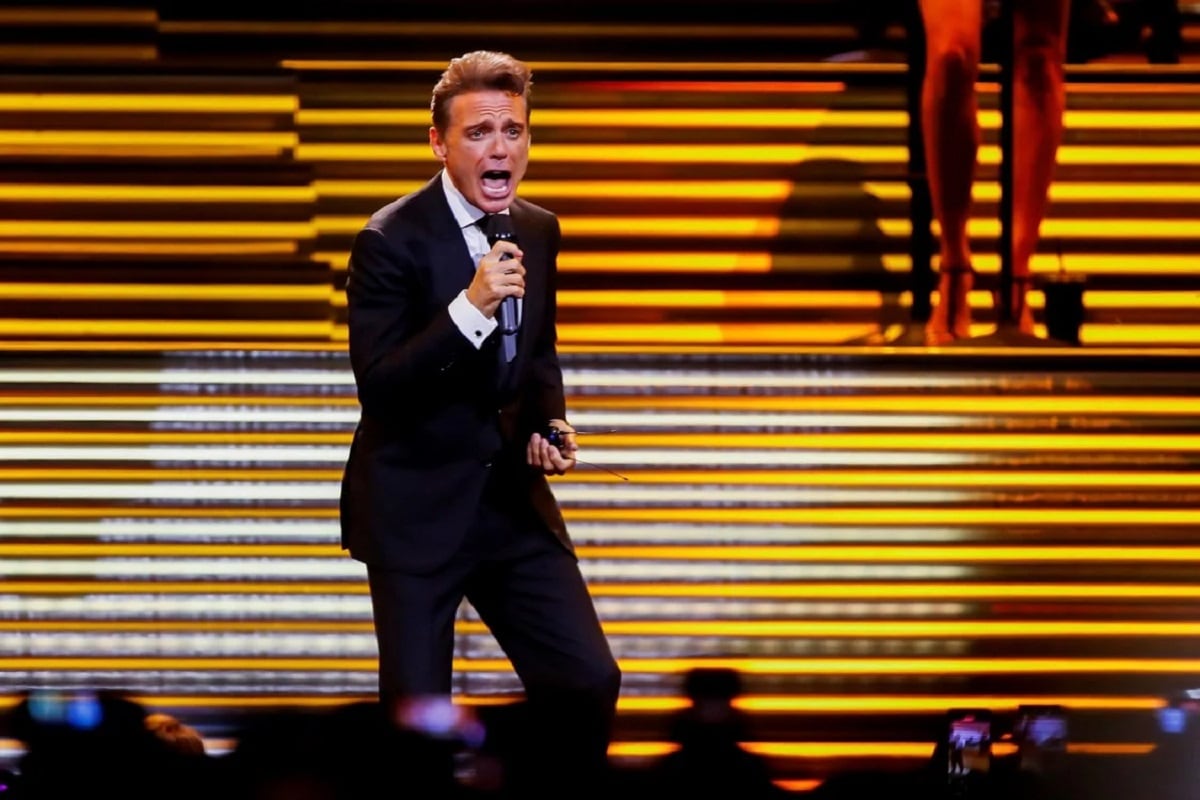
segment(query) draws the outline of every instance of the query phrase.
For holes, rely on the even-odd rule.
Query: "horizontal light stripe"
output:
[[[292,131],[220,131],[198,130],[120,130],[46,129],[30,130],[0,129],[0,148],[10,151],[25,146],[36,148],[53,147],[91,147],[103,150],[113,145],[119,148],[140,147],[146,148],[187,146],[194,147],[270,148],[281,149],[295,147],[299,142],[299,135]]]
[[[193,239],[233,238],[260,240],[273,238],[310,239],[317,235],[316,227],[307,222],[261,220],[253,221],[198,221],[50,220],[0,220],[0,237],[26,239],[55,235],[66,238]]]
[[[637,484],[693,484],[697,486],[722,486],[743,484],[770,485],[789,484],[813,486],[917,487],[950,486],[996,489],[1019,487],[1096,489],[1103,488],[1118,490],[1140,488],[1200,488],[1200,471],[1146,472],[1081,470],[1076,471],[976,470],[942,470],[926,468],[918,472],[907,471],[815,469],[792,471],[758,470],[723,470],[718,474],[708,470],[681,470],[671,471],[627,470],[626,475]],[[583,482],[609,482],[612,478],[586,469],[576,469],[567,476],[553,479],[556,493],[562,490],[565,484]],[[55,472],[47,470],[44,477],[52,477]]]
[[[292,95],[224,93],[125,93],[103,92],[90,93],[30,92],[0,92],[0,111],[16,111],[25,113],[52,112],[94,111],[106,114],[127,112],[247,114],[293,114],[299,110],[299,99]],[[55,25],[61,24],[56,16],[65,9],[54,8]]]
[[[258,408],[241,406],[235,400],[223,408],[217,403],[197,408],[182,404],[160,408],[120,409],[88,408],[31,408],[6,407],[0,402],[0,421],[10,422],[21,421],[27,422],[52,421],[61,423],[84,422],[116,422],[175,423],[203,424],[217,423],[308,425],[319,426],[355,424],[359,417],[358,409],[284,408]],[[81,398],[63,398],[79,403]],[[11,400],[27,400],[27,398],[7,398]]]
[[[291,240],[197,241],[137,241],[113,239],[38,240],[23,237],[19,240],[0,239],[0,253],[52,254],[91,255],[238,255],[295,255],[298,251],[297,242]]]
[[[697,659],[629,658],[618,660],[622,671],[628,674],[682,674],[698,668],[727,668],[751,675],[971,675],[1007,674],[1036,675],[1108,674],[1187,675],[1200,671],[1200,659],[1050,658],[848,658],[701,658]],[[318,671],[335,670],[374,673],[378,667],[376,659],[349,658],[184,658],[146,657],[129,659],[100,657],[60,658],[0,657],[0,670],[76,671],[81,670],[289,670]],[[508,659],[454,659],[453,670],[466,673],[512,673]]]
[[[631,426],[638,424],[684,426],[706,422],[737,425],[744,419],[788,419],[784,412],[865,412],[884,425],[892,414],[925,412],[930,415],[991,415],[1015,416],[1055,414],[1116,416],[1120,415],[1187,416],[1200,415],[1200,397],[1163,395],[1110,394],[1098,395],[1060,393],[1040,394],[1006,392],[1002,395],[980,394],[887,394],[880,392],[860,395],[631,395],[622,396],[582,395],[570,397],[573,421],[578,428]]]
[[[1075,546],[1035,545],[1026,546],[982,545],[960,545],[942,546],[918,544],[891,546],[876,544],[856,546],[826,545],[747,547],[730,544],[721,546],[589,546],[576,548],[581,558],[646,560],[660,559],[772,561],[787,562],[856,561],[884,563],[998,563],[1096,562],[1173,563],[1200,562],[1200,547],[1188,546],[1079,545]],[[0,553],[9,551],[1,544]]]
[[[809,525],[820,524],[919,526],[948,525],[1000,527],[1018,525],[1042,528],[1092,526],[1109,528],[1148,527],[1194,527],[1200,524],[1200,510],[1165,508],[1100,508],[1012,507],[975,508],[840,507],[836,508],[735,508],[726,510],[709,508],[614,508],[564,509],[568,521],[672,522],[697,524],[722,523],[744,523]],[[6,513],[0,506],[0,517]]]
[[[753,448],[761,450],[782,449],[849,449],[939,451],[968,449],[973,452],[1049,451],[1056,452],[1098,451],[1109,452],[1191,452],[1200,450],[1200,434],[1182,433],[1157,434],[1151,433],[1070,433],[976,432],[965,442],[962,434],[937,431],[924,433],[890,432],[885,436],[875,433],[810,432],[800,433],[775,432],[769,433],[732,432],[719,434],[679,432],[657,433],[615,433],[596,437],[589,447],[604,447]]]
[[[23,318],[0,318],[0,336],[96,337],[111,336],[153,336],[168,339],[174,339],[181,336],[224,336],[229,338],[260,337],[267,339],[279,337],[297,339],[328,339],[334,327],[330,321],[271,321],[241,320],[67,319]]]
[[[840,108],[665,108],[538,108],[535,117],[535,127],[579,127],[591,130],[605,127],[719,130],[725,128],[744,130],[801,128],[858,128],[898,130],[908,128],[908,115],[902,110],[863,110]],[[1200,113],[1176,110],[1099,110],[1069,109],[1064,112],[1064,124],[1070,130],[1177,130],[1200,129]],[[429,126],[431,114],[427,108],[407,108],[300,108],[295,115],[297,124],[307,126]],[[985,130],[999,130],[1003,116],[995,109],[981,109],[978,114],[979,126]]]
[[[659,144],[655,143],[613,144],[537,144],[531,153],[538,162],[584,164],[624,163],[639,164],[748,164],[791,165],[807,161],[830,160],[882,164],[907,164],[909,153],[906,147],[898,145],[809,145],[802,143],[776,144]],[[1117,146],[1067,145],[1058,149],[1058,163],[1065,165],[1171,165],[1200,162],[1200,147],[1169,145],[1149,147],[1139,145]],[[295,157],[300,161],[384,161],[402,163],[435,161],[428,145],[415,144],[341,143],[302,143],[295,147]],[[990,166],[1000,164],[1000,148],[994,145],[985,145],[979,148],[979,164]]]
[[[210,384],[221,385],[274,386],[278,385],[303,386],[353,386],[354,378],[348,366],[338,369],[321,370],[311,369],[218,369],[204,368],[186,369],[174,368],[152,369],[25,369],[17,368],[0,370],[0,384],[144,384],[161,386]],[[191,397],[189,402],[196,402],[197,398]]]
[[[51,201],[58,203],[69,202],[92,202],[104,204],[137,202],[158,203],[197,203],[248,202],[286,204],[315,202],[318,195],[312,186],[223,186],[189,185],[77,184],[46,183],[42,184],[7,183],[0,185],[0,200]]]
[[[324,285],[218,284],[179,284],[77,283],[0,283],[0,299],[17,300],[94,301],[142,300],[168,302],[179,304],[194,301],[215,301],[251,303],[328,301],[332,293],[331,287]]]

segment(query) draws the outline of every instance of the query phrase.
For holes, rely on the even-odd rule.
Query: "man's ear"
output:
[[[440,161],[444,162],[446,158],[447,148],[445,143],[439,133],[436,127],[431,126],[429,130],[429,140],[431,148],[435,155]]]

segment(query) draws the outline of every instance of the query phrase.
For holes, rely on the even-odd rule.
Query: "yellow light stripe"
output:
[[[790,599],[926,599],[959,600],[982,599],[1029,600],[1167,600],[1200,598],[1200,587],[1190,584],[1078,583],[919,583],[809,583],[777,584],[735,582],[721,585],[687,584],[624,584],[596,583],[590,589],[596,596],[731,597]]]
[[[675,411],[801,412],[819,411],[891,413],[1040,415],[1050,413],[1079,415],[1096,414],[1107,416],[1136,415],[1200,415],[1200,397],[1191,396],[1115,395],[1106,396],[1059,394],[1050,395],[1006,393],[1001,395],[974,394],[968,395],[896,395],[846,396],[814,395],[768,396],[749,395],[727,396],[622,395],[612,396],[590,395],[569,396],[568,404],[574,414],[589,411],[618,409]]]
[[[931,742],[768,742],[746,741],[741,746],[750,752],[766,758],[810,758],[817,759],[840,758],[900,758],[927,759],[932,755],[934,746]],[[1066,746],[1069,754],[1118,755],[1147,755],[1155,750],[1154,743],[1106,743],[1072,742]],[[659,757],[676,751],[680,745],[673,742],[638,741],[628,742],[617,741],[610,745],[609,755],[616,758],[640,758]],[[1001,741],[992,744],[992,753],[997,756],[1007,756],[1016,752],[1016,744]]]
[[[988,708],[995,712],[1014,711],[1020,705],[1058,705],[1073,711],[1111,711],[1115,710],[1152,711],[1166,706],[1164,698],[1151,696],[1118,697],[1114,696],[993,695],[742,695],[733,700],[733,705],[743,711],[758,714],[783,713],[888,713],[939,712],[949,708]],[[131,695],[129,699],[148,707],[198,708],[333,707],[375,699],[375,693],[330,695],[247,695],[229,696],[193,695]],[[680,696],[623,696],[618,699],[617,709],[626,713],[669,712],[683,710],[692,704],[688,698]],[[468,706],[498,706],[518,702],[520,698],[491,695],[474,696],[458,694],[450,698],[454,704]],[[0,695],[0,708],[12,708],[21,699],[17,694]]]
[[[829,108],[718,108],[648,108],[626,109],[589,108],[538,108],[534,123],[539,127],[582,127],[592,129],[599,127],[694,129],[710,130],[724,128],[757,129],[835,127],[902,129],[908,125],[907,113],[899,110],[860,110]],[[1070,109],[1063,114],[1066,126],[1072,130],[1092,129],[1113,130],[1138,129],[1182,130],[1200,128],[1200,113],[1174,110],[1136,111]],[[297,124],[312,126],[429,126],[430,114],[426,107],[352,109],[332,108],[300,109],[296,115]],[[1000,112],[983,108],[978,115],[981,128],[998,130],[1002,120]]]
[[[780,144],[542,144],[534,146],[534,157],[541,163],[621,163],[654,164],[668,163],[793,165],[800,162],[832,159],[844,161],[880,164],[907,164],[908,148],[896,145],[809,145],[802,143]],[[1200,159],[1200,147],[1169,145],[1147,147],[1139,145],[1117,146],[1063,145],[1058,152],[1059,163],[1066,165],[1172,165],[1197,163]],[[364,143],[300,143],[294,151],[299,161],[355,161],[434,162],[428,145]],[[984,145],[979,152],[979,162],[984,165],[1000,164],[1000,149],[994,145]]]
[[[1090,584],[1037,583],[1033,584],[987,583],[853,583],[757,583],[685,584],[651,583],[626,584],[598,582],[591,585],[590,592],[597,597],[765,598],[799,600],[878,599],[897,600],[1075,600],[1192,600],[1200,598],[1200,584],[1138,584],[1124,583]],[[5,580],[5,590],[12,594],[53,595],[152,594],[156,595],[259,594],[279,595],[300,594],[365,595],[368,591],[365,579],[314,582],[200,581],[29,581]],[[247,516],[239,512],[227,516],[236,518]],[[121,517],[135,516],[122,509]]]
[[[594,437],[588,444],[588,448],[739,448],[801,450],[906,450],[939,452],[968,450],[973,453],[1025,451],[1118,451],[1191,452],[1200,450],[1200,434],[1178,433],[1165,434],[1100,432],[1096,433],[1052,432],[1048,433],[994,432],[975,432],[966,437],[960,432],[927,431],[914,433],[897,431],[885,433],[836,433],[814,432],[792,433],[748,433],[738,432],[716,433],[663,432],[657,433],[617,433]]]
[[[260,240],[272,238],[309,239],[317,235],[316,227],[308,222],[274,221],[265,220],[248,222],[236,221],[193,222],[189,221],[43,220],[0,220],[0,237],[30,239],[57,233],[64,238],[87,238],[91,237],[140,239],[237,238]]]
[[[1200,343],[1200,324],[1148,324],[1140,325],[1119,323],[1111,325],[1088,324],[1082,327],[1080,334],[1081,342],[1086,345],[1130,345],[1139,344],[1157,346],[1174,344],[1185,344],[1193,347]]]
[[[835,184],[810,187],[783,180],[694,180],[690,181],[620,180],[531,180],[521,181],[519,194],[527,199],[548,198],[663,199],[691,198],[695,199],[783,201],[798,195],[831,198],[857,196],[861,193],[857,186],[849,187]],[[312,182],[316,193],[322,197],[398,197],[418,189],[426,181],[318,180]]]
[[[30,253],[34,254],[65,253],[73,255],[127,254],[208,255],[295,255],[298,251],[297,242],[290,240],[257,241],[253,240],[200,242],[175,240],[162,242],[150,242],[122,240],[38,240],[34,239],[8,240],[0,239],[0,253]]]
[[[759,638],[771,637],[874,638],[1000,638],[1030,636],[1035,637],[1200,637],[1200,625],[1195,622],[1090,621],[996,620],[865,621],[857,620],[817,621],[713,620],[603,621],[604,632],[611,636],[713,636]],[[371,620],[333,622],[317,621],[273,620],[265,626],[262,620],[97,621],[87,620],[0,620],[0,631],[15,632],[64,631],[84,633],[111,632],[152,633],[248,631],[263,633],[303,632],[308,633],[369,633],[373,630]],[[454,627],[459,634],[484,635],[490,631],[482,622],[458,621]]]
[[[833,711],[846,713],[907,712],[936,712],[951,708],[988,708],[994,711],[1013,711],[1020,705],[1038,705],[1051,704],[1078,711],[1113,710],[1130,710],[1151,711],[1166,706],[1166,701],[1162,697],[1150,696],[1115,697],[1109,696],[1065,695],[819,695],[744,695],[733,700],[734,706],[751,713],[794,713],[798,712],[821,713]],[[680,705],[687,706],[686,698],[679,698]]]
[[[1146,526],[1200,526],[1200,511],[1168,508],[1129,509],[1035,508],[924,508],[916,507],[744,508],[599,508],[577,509],[567,507],[563,512],[570,522],[596,521],[702,523],[760,523],[802,525],[823,525],[944,526],[1085,526],[1124,527],[1129,525]],[[6,513],[0,506],[0,518]]]
[[[841,74],[848,72],[870,74],[900,74],[895,65],[885,64],[858,65],[843,63],[832,65],[799,61],[764,62],[646,61],[547,61],[528,61],[533,70],[591,74],[599,70],[611,73],[634,73],[640,77],[647,73],[710,73],[715,68],[730,74],[761,73],[772,75],[783,73],[818,74],[822,73]],[[435,74],[446,67],[444,62],[425,61],[330,59],[284,59],[279,63],[286,69],[304,70],[373,71],[415,71]],[[807,82],[794,86],[776,80],[754,82],[796,92],[805,92]],[[847,27],[828,26],[826,35],[841,38],[855,36]],[[825,82],[820,84],[820,92],[837,93],[845,90],[845,83]],[[622,30],[622,35],[647,34],[655,29],[632,26]],[[590,25],[571,36],[597,33],[600,26]],[[791,30],[789,26],[768,29],[774,35]],[[805,36],[822,29],[816,26],[804,26]],[[728,28],[724,26],[716,36],[728,37]],[[496,35],[495,29],[490,26],[485,35]],[[159,29],[164,29],[173,23],[162,23]],[[673,25],[671,30],[679,32],[680,25]],[[520,31],[521,35],[529,35],[526,27]],[[455,30],[455,35],[463,34],[460,28]],[[643,84],[648,82],[643,79],[636,82]]]
[[[930,431],[922,433],[889,432],[885,435],[874,433],[709,433],[697,434],[683,433],[609,434],[595,437],[588,448],[663,448],[692,449],[741,448],[795,450],[906,450],[938,452],[968,450],[973,453],[1027,451],[1076,452],[1080,451],[1161,452],[1192,452],[1200,450],[1200,434],[1053,433],[1037,434],[1009,433],[972,433],[967,441],[961,432]],[[0,432],[0,442],[72,444],[91,443],[278,443],[347,444],[352,436],[350,431],[327,432],[157,431],[99,431],[9,430]]]
[[[328,301],[333,290],[327,285],[212,284],[50,283],[0,283],[0,298],[18,300],[165,300],[178,303],[184,298],[190,301],[218,300],[237,302]]]
[[[1061,562],[1157,562],[1180,563],[1200,561],[1200,546],[1128,546],[1083,545],[1071,546],[1040,545],[1018,546],[995,545],[989,546],[967,545],[943,546],[915,544],[889,546],[876,544],[850,545],[807,544],[802,546],[677,545],[673,546],[582,546],[575,548],[580,557],[598,559],[722,561],[806,562],[935,563],[986,563],[1009,562],[1034,563]],[[1191,515],[1200,523],[1200,509]],[[1,544],[0,552],[8,552]],[[51,551],[58,546],[48,545]]]
[[[564,236],[583,236],[620,232],[623,236],[638,235],[665,238],[685,237],[694,238],[776,238],[794,232],[798,235],[850,235],[861,232],[863,221],[851,219],[791,220],[772,215],[754,216],[622,216],[562,216],[560,222]],[[1043,235],[1078,238],[1188,238],[1200,231],[1200,219],[1175,219],[1049,218],[1043,222]],[[314,217],[313,224],[321,234],[352,234],[361,229],[365,221],[362,216],[321,215]],[[911,235],[911,223],[908,219],[880,218],[874,222],[886,236],[905,239]],[[969,234],[974,237],[999,236],[999,220],[976,217],[969,222]]]
[[[0,111],[17,111],[25,113],[91,111],[110,113],[131,112],[231,114],[235,113],[264,114],[293,114],[299,110],[299,98],[292,95],[226,93],[222,94],[124,93],[101,92],[95,93],[47,93],[3,92],[0,96]]]
[[[633,344],[642,345],[646,343],[690,345],[789,343],[794,348],[799,343],[839,344],[854,339],[878,333],[879,329],[877,323],[865,321],[860,323],[813,322],[809,323],[683,323],[659,324],[609,323],[559,323],[557,329],[561,344]]]
[[[874,291],[760,291],[650,290],[563,290],[558,292],[557,299],[559,307],[586,307],[609,306],[647,308],[822,308],[837,307],[875,310],[883,307],[882,294]]]
[[[151,202],[156,203],[164,201],[183,203],[235,202],[298,203],[313,203],[318,195],[312,186],[232,186],[101,184],[41,184],[7,183],[0,185],[0,200],[15,200],[67,202]]]
[[[161,518],[274,519],[337,519],[339,509],[318,507],[308,508],[282,508],[278,507],[230,508],[199,506],[184,506],[145,508],[130,506],[120,508],[117,514],[120,518]],[[102,506],[60,506],[54,508],[0,504],[0,518],[23,519],[31,518],[42,519],[108,519],[113,517],[115,508]]]
[[[679,674],[706,667],[731,669],[754,675],[981,675],[998,673],[1044,675],[1083,674],[1193,674],[1200,669],[1200,659],[1053,658],[785,658],[773,659],[751,658],[630,658],[618,660],[622,671],[628,674]],[[341,671],[377,672],[378,664],[376,658],[268,657],[242,658],[188,657],[19,657],[0,657],[0,670],[254,670]],[[466,673],[512,673],[508,659],[454,659],[453,670]]]
[[[676,545],[580,546],[575,549],[580,557],[601,560],[748,561],[752,562],[809,563],[851,562],[860,563],[1046,563],[1050,562],[1183,563],[1200,561],[1200,547],[1178,546],[1114,546],[1092,545],[1066,546],[1041,545],[1021,546],[938,546],[911,544],[901,546],[808,544],[801,546]],[[241,544],[85,543],[0,543],[0,555],[16,558],[79,558],[137,556],[154,557],[212,557],[343,558],[346,553],[336,544]],[[1200,522],[1200,511],[1191,512],[1192,522]]]
[[[352,396],[313,396],[249,395],[223,394],[205,398],[188,395],[134,395],[128,394],[106,395],[90,395],[82,394],[62,395],[22,394],[18,395],[0,395],[0,406],[26,406],[33,407],[56,406],[132,406],[141,407],[174,406],[207,407],[248,406],[309,408],[340,407],[358,407],[358,400]],[[153,343],[154,347],[161,349],[162,343]],[[212,345],[205,343],[202,348],[207,349]],[[55,347],[62,348],[63,344],[55,343]],[[177,346],[172,342],[172,350]]]
[[[1060,265],[1057,255],[1047,253],[1035,254],[1031,262],[1031,270],[1036,276],[1057,273],[1061,267],[1072,273],[1106,275],[1123,275],[1129,272],[1131,263],[1136,263],[1140,272],[1144,274],[1193,274],[1195,270],[1195,258],[1189,255],[1175,255],[1147,252],[1118,254],[1100,253],[1069,254]],[[999,257],[995,253],[973,253],[973,265],[977,272],[996,275],[999,271]],[[882,258],[884,268],[890,272],[908,272],[912,268],[908,256],[884,254]]]
[[[253,340],[245,339],[219,340],[211,339],[199,340],[172,339],[166,348],[162,340],[137,340],[121,339],[118,347],[123,351],[161,351],[168,349],[178,352],[202,350],[209,353],[220,352],[243,352],[264,348],[280,351],[322,353],[336,352],[341,353],[346,349],[344,344],[320,340],[300,341],[273,340],[267,343],[260,339]],[[67,350],[112,352],[117,343],[113,341],[90,338],[81,340],[57,339],[52,341],[22,340],[0,340],[0,352],[37,352],[50,351],[59,352]]]
[[[1117,183],[1067,182],[1054,182],[1049,189],[1052,201],[1067,202],[1115,203],[1140,202],[1200,202],[1200,183]],[[908,201],[911,196],[908,184],[898,181],[869,181],[861,184],[861,190],[882,200],[897,201]],[[977,181],[971,190],[975,201],[994,202],[1000,200],[1000,185],[993,181]],[[520,190],[524,194],[526,185],[523,181]]]
[[[923,470],[919,473],[893,472],[874,470],[816,470],[806,471],[769,470],[722,471],[718,476],[710,470],[625,470],[640,485],[688,484],[697,485],[836,486],[900,487],[905,486],[995,488],[1031,487],[1088,488],[1200,488],[1200,472],[1025,472],[974,470]],[[0,481],[87,481],[93,483],[136,480],[196,483],[207,481],[285,482],[302,481],[339,481],[342,476],[342,469],[275,469],[251,467],[241,469],[169,468],[131,469],[98,466],[86,468],[0,468]],[[576,470],[568,477],[556,478],[554,483],[612,483],[612,477],[602,472]]]
[[[1055,472],[1045,471],[951,470],[888,471],[876,469],[750,470],[650,470],[624,468],[624,473],[640,485],[687,484],[700,486],[723,485],[918,487],[965,487],[991,489],[1021,487],[1056,488],[1200,488],[1200,472],[1116,472],[1094,471]],[[606,473],[578,468],[565,477],[554,478],[554,483],[612,484],[612,477]],[[46,469],[45,474],[31,475],[27,479],[56,477],[60,472]],[[108,471],[93,470],[91,474],[97,480],[108,475]],[[24,471],[13,471],[12,479],[26,478]],[[188,472],[181,472],[179,477],[186,477]]]
[[[936,620],[918,621],[902,620],[872,621],[840,619],[836,621],[739,619],[735,621],[693,620],[610,620],[603,623],[605,633],[615,636],[706,636],[760,638],[796,637],[849,638],[971,638],[1044,637],[1200,637],[1200,620],[1187,622],[999,620]],[[480,622],[466,622],[455,626],[462,633],[483,634],[489,630]]]
[[[61,319],[0,318],[0,336],[35,336],[85,337],[120,336],[156,336],[169,338],[199,336],[327,339],[333,334],[333,324],[328,321],[212,320]]]
[[[103,148],[114,146],[124,149],[131,147],[242,147],[285,149],[299,144],[299,134],[289,131],[217,131],[195,130],[180,131],[122,130],[58,130],[50,129],[28,130],[0,129],[0,148],[39,147],[88,147]]]

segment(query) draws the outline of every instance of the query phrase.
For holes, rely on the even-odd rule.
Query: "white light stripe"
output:
[[[732,467],[845,466],[925,466],[964,465],[988,462],[986,458],[977,453],[903,451],[769,450],[752,448],[732,449],[697,449],[687,450],[604,448],[591,450],[587,448],[585,441],[578,453],[582,460],[598,465],[620,467],[706,466],[716,468]],[[963,447],[968,449],[971,442],[964,440]]]
[[[334,481],[324,482],[244,482],[212,483],[191,482],[97,483],[32,483],[0,482],[0,499],[139,499],[248,500],[270,501],[287,500],[298,502],[335,502],[340,494],[340,484]]]
[[[0,446],[0,461],[104,461],[169,462],[173,466],[184,466],[188,463],[216,463],[233,465],[287,463],[333,464],[339,467],[344,466],[349,449],[348,445],[327,446],[315,445],[292,446],[263,444],[238,446],[178,445],[106,446],[72,445],[68,446]]]
[[[211,632],[137,632],[133,633],[75,631],[63,632],[0,633],[0,651],[12,656],[41,657],[205,657],[373,657],[377,655],[375,638],[372,632],[350,633],[273,633],[266,631],[250,633],[231,631]]]
[[[787,504],[828,504],[861,503],[898,505],[907,504],[928,504],[941,505],[964,501],[977,502],[988,494],[978,490],[881,489],[871,487],[849,488],[764,487],[720,484],[718,474],[714,473],[713,483],[675,486],[656,485],[638,486],[632,483],[604,484],[576,484],[555,482],[554,493],[560,502],[574,504],[681,504],[693,507],[718,505]]]
[[[155,620],[172,617],[212,620],[231,619],[290,618],[314,621],[350,621],[371,619],[372,612],[369,598],[365,595],[239,595],[206,594],[197,595],[91,595],[76,597],[13,595],[0,595],[0,614],[30,616],[41,620],[62,619],[108,620],[112,619]]]
[[[591,522],[575,522],[570,525],[571,537],[576,544],[615,542],[676,543],[680,544],[724,542],[737,543],[864,542],[951,542],[970,541],[978,539],[968,529],[935,527],[907,527],[902,529],[879,527],[835,527],[780,525],[654,524]]]
[[[749,385],[758,388],[919,387],[958,388],[976,388],[996,385],[997,379],[962,375],[935,375],[916,373],[901,375],[828,373],[822,374],[792,370],[781,364],[777,370],[741,371],[729,368],[706,371],[660,369],[652,371],[612,370],[579,370],[564,368],[564,381],[569,385],[634,389],[709,387],[733,388],[743,390]]]
[[[169,559],[163,558],[117,559],[98,558],[90,559],[6,559],[0,565],[0,575],[11,578],[30,576],[146,579],[151,574],[158,578],[230,578],[271,581],[282,577],[300,580],[328,579],[332,580],[365,579],[365,566],[347,556],[332,555],[325,559],[298,558],[276,559]],[[588,579],[654,580],[694,580],[720,578],[727,580],[890,579],[931,579],[948,580],[973,575],[971,568],[947,564],[808,564],[749,561],[702,562],[649,559],[642,561],[589,559],[580,563]]]
[[[152,384],[164,386],[191,386],[203,384],[226,385],[268,385],[354,386],[354,376],[348,368],[335,370],[301,370],[282,368],[275,370],[241,370],[233,368],[226,370],[187,370],[183,369],[147,370],[0,370],[0,383],[23,384]]]
[[[974,576],[973,568],[943,564],[817,564],[745,562],[730,560],[723,562],[701,562],[658,560],[640,562],[587,559],[579,563],[588,580],[645,580],[658,582],[668,580],[706,580],[741,581],[764,580],[779,581],[802,580],[952,580]]]
[[[324,559],[305,558],[249,559],[243,558],[209,559],[125,558],[119,559],[99,558],[27,559],[7,558],[0,562],[0,576],[11,577],[42,576],[145,580],[149,575],[157,579],[183,577],[196,579],[213,578],[231,578],[257,580],[274,580],[282,577],[300,580],[329,579],[365,579],[365,566],[346,555],[332,555]]]
[[[270,423],[325,425],[334,424],[355,424],[360,417],[357,409],[331,409],[309,408],[283,409],[243,406],[210,406],[165,406],[141,409],[76,408],[0,408],[0,422],[132,422],[186,424],[228,422],[241,424]]]
[[[612,428],[621,433],[662,427],[715,429],[724,428],[793,428],[838,427],[916,428],[923,430],[934,428],[961,427],[967,415],[883,413],[788,413],[744,412],[731,410],[723,412],[694,412],[657,413],[652,411],[637,413],[586,411],[573,412],[570,416],[573,426],[587,433],[581,442],[595,441],[604,434],[603,428]]]
[[[16,521],[0,519],[0,538],[26,537],[47,538],[95,538],[105,541],[135,540],[142,541],[159,541],[198,540],[211,542],[257,540],[313,540],[337,542],[339,534],[339,526],[336,520],[324,521],[244,519],[240,520],[176,520],[106,519],[94,521]]]

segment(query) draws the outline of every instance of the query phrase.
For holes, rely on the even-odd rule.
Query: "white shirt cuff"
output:
[[[462,290],[448,306],[448,311],[452,320],[460,331],[477,349],[481,348],[484,341],[498,327],[497,319],[484,316],[482,312],[470,303],[466,296],[466,291]]]

